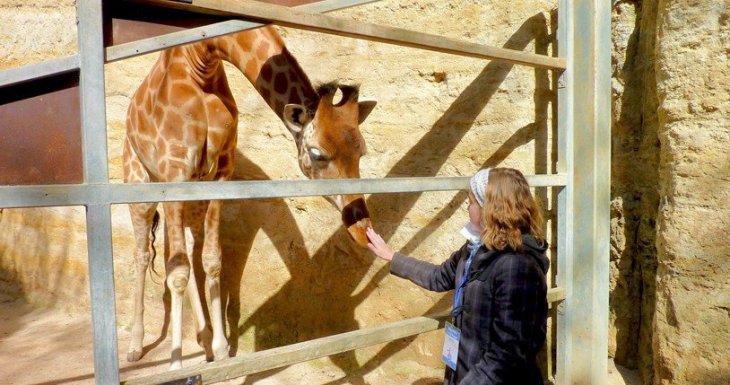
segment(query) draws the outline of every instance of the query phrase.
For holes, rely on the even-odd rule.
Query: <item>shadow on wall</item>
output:
[[[6,261],[0,259],[0,306],[4,309],[11,306],[10,304],[19,301],[25,301],[25,293],[17,278],[17,274],[10,271],[5,267]],[[25,315],[25,311],[21,314],[5,310],[0,312],[0,321],[3,326],[3,333],[8,336],[14,334],[15,331],[22,329],[23,325],[22,317]],[[8,215],[3,216],[4,212],[9,214],[12,211],[0,209],[0,229],[11,226],[3,221]],[[9,246],[7,242],[2,242],[0,245],[0,258],[6,256],[8,251]],[[4,231],[3,233],[7,234],[10,232]]]
[[[73,245],[76,229],[68,227],[68,223],[83,223],[83,214],[72,208],[63,209],[60,213],[51,208],[0,209],[0,296],[7,296],[37,305],[52,306],[56,305],[65,298],[84,298],[71,306],[87,306],[89,302],[88,297],[88,278],[86,252],[78,259],[74,254],[74,250],[81,245]]]
[[[364,288],[356,292],[358,286],[370,269],[374,258],[367,250],[360,249],[351,242],[345,230],[341,226],[311,257],[304,247],[304,236],[288,206],[281,199],[229,201],[225,206],[221,235],[224,258],[223,287],[228,303],[226,314],[229,327],[232,354],[237,352],[238,337],[251,328],[255,328],[255,351],[262,350],[358,329],[355,313],[357,306],[368,297],[388,274],[387,266],[382,267]],[[416,176],[425,177],[434,176],[467,132],[511,70],[513,65],[493,61],[474,79],[424,137],[392,168],[386,177]],[[247,319],[241,321],[241,292],[247,288],[241,286],[243,271],[257,231],[265,232],[277,249],[291,277],[287,282]],[[547,89],[536,91],[537,106],[534,122],[520,129],[484,162],[483,166],[496,166],[516,148],[534,140],[538,146],[547,147],[547,114],[549,83],[546,70],[536,70],[536,85]],[[369,197],[367,203],[381,235],[388,241],[422,194],[376,194]],[[333,383],[365,384],[364,376],[409,344],[412,339],[387,343],[377,355],[359,366],[353,351],[330,357],[333,362],[350,375]],[[531,41],[537,39],[538,50],[547,51],[547,27],[544,15],[537,14],[524,22],[503,47],[522,51]],[[401,249],[408,254],[458,209],[466,198],[466,192],[460,192],[427,224]],[[235,178],[254,176],[258,179],[268,179],[261,169],[238,152]],[[537,149],[536,154],[536,169],[541,173],[547,169],[547,150]],[[444,311],[450,306],[451,298],[446,295],[425,313]],[[275,372],[271,371],[247,377],[246,383],[252,383]],[[431,383],[425,379],[417,383]]]
[[[71,332],[81,335],[80,325],[66,325],[61,328],[58,324],[45,324],[44,315],[38,314],[38,308],[60,307],[66,310],[75,307],[87,309],[89,294],[87,277],[85,251],[78,259],[73,255],[75,248],[73,243],[75,227],[67,225],[68,221],[78,220],[75,215],[69,214],[72,210],[57,212],[47,208],[0,209],[0,356],[9,358],[18,351],[18,343],[24,346],[25,351],[30,352],[44,344],[56,352],[46,362],[53,361],[57,357],[63,357],[69,342],[63,339]],[[8,376],[11,381],[26,373],[31,373],[38,368],[26,358],[0,369],[0,377]],[[38,326],[40,321],[44,323],[43,344],[28,334],[28,330]],[[85,345],[87,341],[82,338],[74,341],[74,348]],[[70,304],[66,298],[79,298]],[[39,377],[44,377],[44,373],[39,373]],[[51,374],[45,373],[46,379]]]
[[[651,383],[653,375],[652,333],[655,302],[657,259],[656,243],[657,239],[656,227],[659,204],[658,194],[660,145],[657,135],[657,112],[656,82],[651,53],[655,42],[651,24],[656,21],[656,5],[644,2],[636,5],[636,19],[634,28],[626,46],[625,61],[616,65],[619,69],[612,76],[623,81],[623,91],[614,102],[614,110],[612,126],[612,179],[611,192],[612,208],[611,267],[612,271],[609,309],[614,318],[612,326],[616,328],[616,342],[615,360],[617,364],[632,368],[639,368],[643,383]]]

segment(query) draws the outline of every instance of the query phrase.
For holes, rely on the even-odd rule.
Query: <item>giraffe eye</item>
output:
[[[329,158],[325,155],[324,155],[320,149],[314,147],[310,147],[308,152],[310,157],[313,161],[317,161],[324,162],[329,160]]]

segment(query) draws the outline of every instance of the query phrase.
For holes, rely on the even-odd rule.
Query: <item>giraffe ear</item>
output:
[[[310,119],[307,113],[305,108],[301,105],[297,104],[288,104],[284,106],[283,115],[283,120],[286,126],[292,134],[296,136],[296,135],[300,134],[303,129]]]
[[[359,108],[359,124],[362,124],[365,119],[367,118],[374,108],[376,106],[377,102],[374,100],[366,100],[358,102]]]

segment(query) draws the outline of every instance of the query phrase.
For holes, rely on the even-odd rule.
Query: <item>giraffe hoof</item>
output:
[[[211,344],[212,338],[212,331],[208,328],[206,328],[197,333],[197,343],[198,343],[200,347],[205,348]]]
[[[142,351],[140,350],[132,350],[127,353],[127,361],[130,362],[135,362],[140,360],[142,356]]]
[[[226,344],[226,346],[216,349],[214,353],[214,357],[215,361],[218,361],[229,357],[229,348]]]
[[[212,336],[212,332],[209,328],[205,328],[197,334],[197,342],[200,347],[204,349],[207,363],[208,362],[214,361],[214,357],[211,346]]]

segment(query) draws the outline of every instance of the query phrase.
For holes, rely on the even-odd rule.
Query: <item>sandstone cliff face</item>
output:
[[[614,7],[614,135],[612,188],[613,192],[612,280],[611,305],[612,346],[617,362],[639,367],[645,384],[721,384],[730,379],[730,342],[727,333],[717,333],[730,327],[729,297],[730,283],[725,273],[730,265],[730,243],[724,235],[728,230],[730,194],[727,153],[730,148],[730,82],[728,61],[729,17],[730,3],[726,1],[709,2],[621,1]]]
[[[726,274],[730,265],[730,242],[726,235],[730,227],[730,107],[730,1],[677,3],[662,1],[658,8],[656,60],[657,99],[661,102],[657,111],[658,134],[661,144],[657,251],[658,267],[656,281],[657,287],[653,345],[656,384],[724,383],[730,378],[730,335],[726,332],[730,324],[730,280]]]
[[[613,28],[612,77],[613,109],[612,120],[612,208],[610,324],[610,350],[617,363],[639,369],[644,376],[644,383],[650,384],[652,375],[652,326],[656,273],[656,219],[659,202],[658,188],[659,180],[658,169],[660,145],[657,135],[657,110],[656,85],[653,53],[656,39],[656,3],[619,2],[614,9],[612,20]]]
[[[610,354],[620,363],[641,369],[645,384],[719,384],[729,377],[730,282],[727,278],[730,243],[724,235],[730,228],[730,128],[729,1],[635,1],[617,1],[613,11],[613,88],[611,310]],[[362,177],[435,176],[469,175],[480,167],[498,165],[521,168],[527,174],[553,171],[552,75],[547,71],[279,28],[288,46],[315,83],[337,80],[361,84],[361,97],[379,100],[379,105],[362,127],[369,151],[361,164]],[[224,277],[231,303],[227,317],[240,354],[447,309],[451,297],[427,292],[387,274],[387,266],[351,243],[339,225],[339,214],[321,197],[227,202],[223,218]],[[4,298],[22,297],[40,305],[51,305],[88,315],[85,230],[83,208],[4,210],[0,219],[0,286]],[[337,12],[335,16],[407,28],[481,43],[553,55],[554,1],[531,0],[510,3],[421,0],[388,0]],[[462,242],[457,233],[466,218],[463,191],[415,194],[384,194],[367,197],[376,227],[394,247],[437,263]],[[0,6],[0,22],[13,27],[0,30],[0,70],[76,52],[74,1],[5,1]],[[226,67],[239,108],[239,151],[236,172],[237,179],[301,179],[293,143],[286,129],[234,67]],[[131,96],[158,55],[150,54],[105,66],[111,181],[121,182],[121,150],[126,110]],[[406,342],[334,357],[335,364],[346,371],[382,364],[391,372],[399,371],[397,362],[414,362],[439,367],[440,335],[430,333]],[[119,328],[129,328],[133,282],[133,237],[126,206],[113,207],[115,275]],[[161,306],[161,285],[149,283],[146,306]],[[536,192],[549,210],[549,190]],[[161,319],[148,318],[148,330],[156,331]]]

